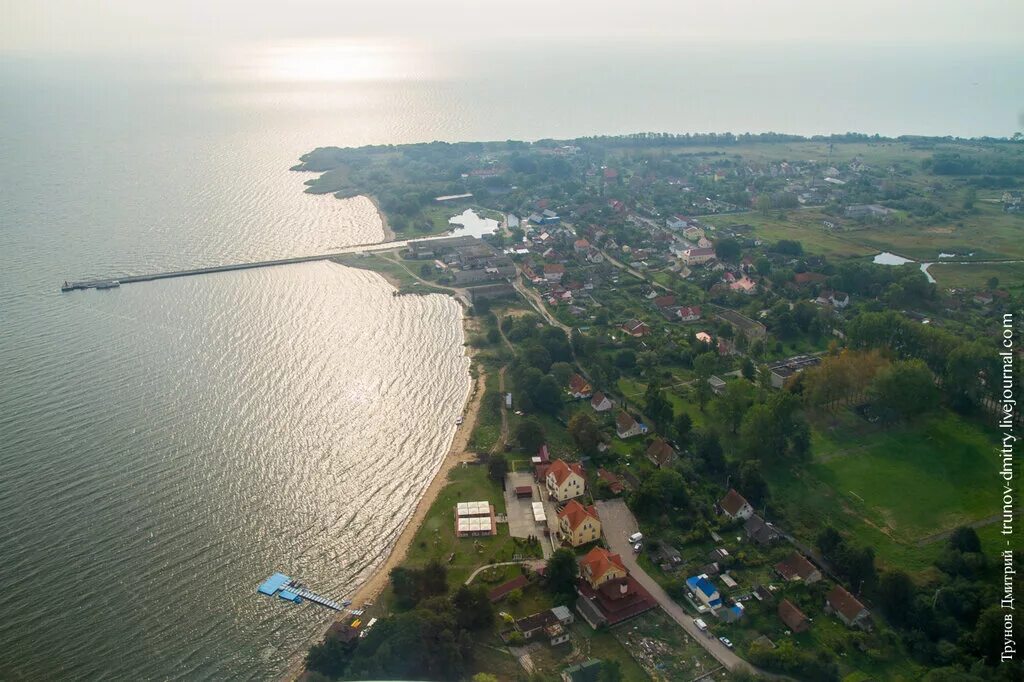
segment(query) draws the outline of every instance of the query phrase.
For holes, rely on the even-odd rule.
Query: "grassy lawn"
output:
[[[752,225],[757,236],[773,241],[784,239],[800,241],[808,253],[840,258],[870,255],[876,253],[879,249],[863,245],[849,235],[857,234],[851,232],[836,234],[824,228],[822,223],[827,217],[819,208],[792,209],[785,213],[785,219],[780,219],[774,211],[767,216],[757,212],[725,216],[714,216],[711,222],[718,228],[739,224]]]
[[[998,278],[1001,286],[1013,291],[1019,291],[1024,288],[1024,263],[949,264],[938,261],[930,267],[929,271],[936,280],[938,285],[943,288],[958,288],[977,289],[986,288],[988,280],[993,277]]]
[[[496,411],[489,409],[492,401],[488,398],[493,394],[500,394],[498,369],[489,366],[485,386],[485,392],[477,420],[470,441],[470,447],[477,452],[489,452],[499,440],[501,435],[501,415],[500,410]]]
[[[351,267],[377,272],[383,275],[403,293],[438,293],[446,295],[452,294],[449,290],[420,283],[410,272],[420,267],[421,263],[412,263],[404,264],[386,258],[379,254],[369,253],[358,254],[354,253],[339,256],[333,259],[338,263]]]
[[[463,582],[478,566],[512,560],[514,554],[540,557],[539,546],[534,552],[509,535],[507,524],[498,524],[498,535],[491,537],[456,538],[454,526],[454,508],[457,502],[464,501],[489,500],[494,506],[497,514],[504,513],[505,507],[501,487],[488,478],[485,466],[466,465],[452,470],[448,483],[430,509],[413,542],[404,565],[416,567],[435,559],[448,567],[449,587],[453,589]]]
[[[846,412],[830,425],[815,423],[813,449],[816,461],[802,470],[766,470],[777,510],[784,510],[787,524],[809,541],[825,524],[831,524],[854,537],[856,541],[875,548],[880,565],[894,565],[913,573],[926,572],[942,546],[941,541],[922,547],[917,543],[928,536],[991,516],[998,511],[990,467],[983,466],[995,444],[978,424],[943,410],[916,423],[886,429],[869,424]]]

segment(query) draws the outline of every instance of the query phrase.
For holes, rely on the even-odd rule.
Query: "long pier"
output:
[[[213,266],[166,272],[81,281],[66,281],[60,289],[65,292],[77,290],[115,288],[122,284],[135,283],[243,270],[278,266],[322,261],[361,251],[375,251],[405,247],[408,241],[394,241],[350,246],[341,251],[325,254],[303,256],[261,261]]]

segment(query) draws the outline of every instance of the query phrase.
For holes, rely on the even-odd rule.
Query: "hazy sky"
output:
[[[275,0],[0,0],[0,52],[35,53],[192,50],[243,43],[301,39],[364,37],[448,42],[455,31],[478,39],[512,40],[533,37],[604,38],[645,36],[701,42],[756,41],[875,43],[1022,45],[1024,0],[629,0],[363,0]]]

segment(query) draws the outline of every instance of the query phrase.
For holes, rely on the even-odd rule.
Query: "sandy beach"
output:
[[[382,210],[376,197],[370,196],[366,196],[374,206],[380,218],[382,225],[382,229],[384,233],[384,238],[380,241],[385,242],[389,242],[397,240],[394,232],[390,227],[388,220],[385,214]]]

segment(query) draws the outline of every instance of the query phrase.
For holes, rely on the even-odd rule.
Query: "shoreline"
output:
[[[372,203],[377,212],[381,220],[384,237],[381,241],[383,243],[396,241],[396,235],[390,227],[388,220],[385,214],[382,210],[376,197],[368,195],[363,195]]]
[[[412,513],[385,557],[355,591],[344,597],[351,600],[353,608],[358,608],[367,602],[374,602],[388,586],[391,570],[403,562],[429,510],[447,484],[449,473],[457,466],[476,458],[476,454],[468,450],[469,441],[476,424],[485,390],[487,375],[482,366],[474,362],[475,350],[465,342],[469,335],[471,320],[463,308],[462,322],[466,353],[470,360],[471,382],[462,411],[464,421],[456,430],[449,448],[419,499]],[[281,678],[287,680],[297,680],[305,673],[305,652],[302,656],[292,663]],[[346,621],[347,617],[333,617],[320,632],[309,640],[309,646],[321,643],[334,623]],[[471,375],[474,365],[478,371],[476,378]]]

